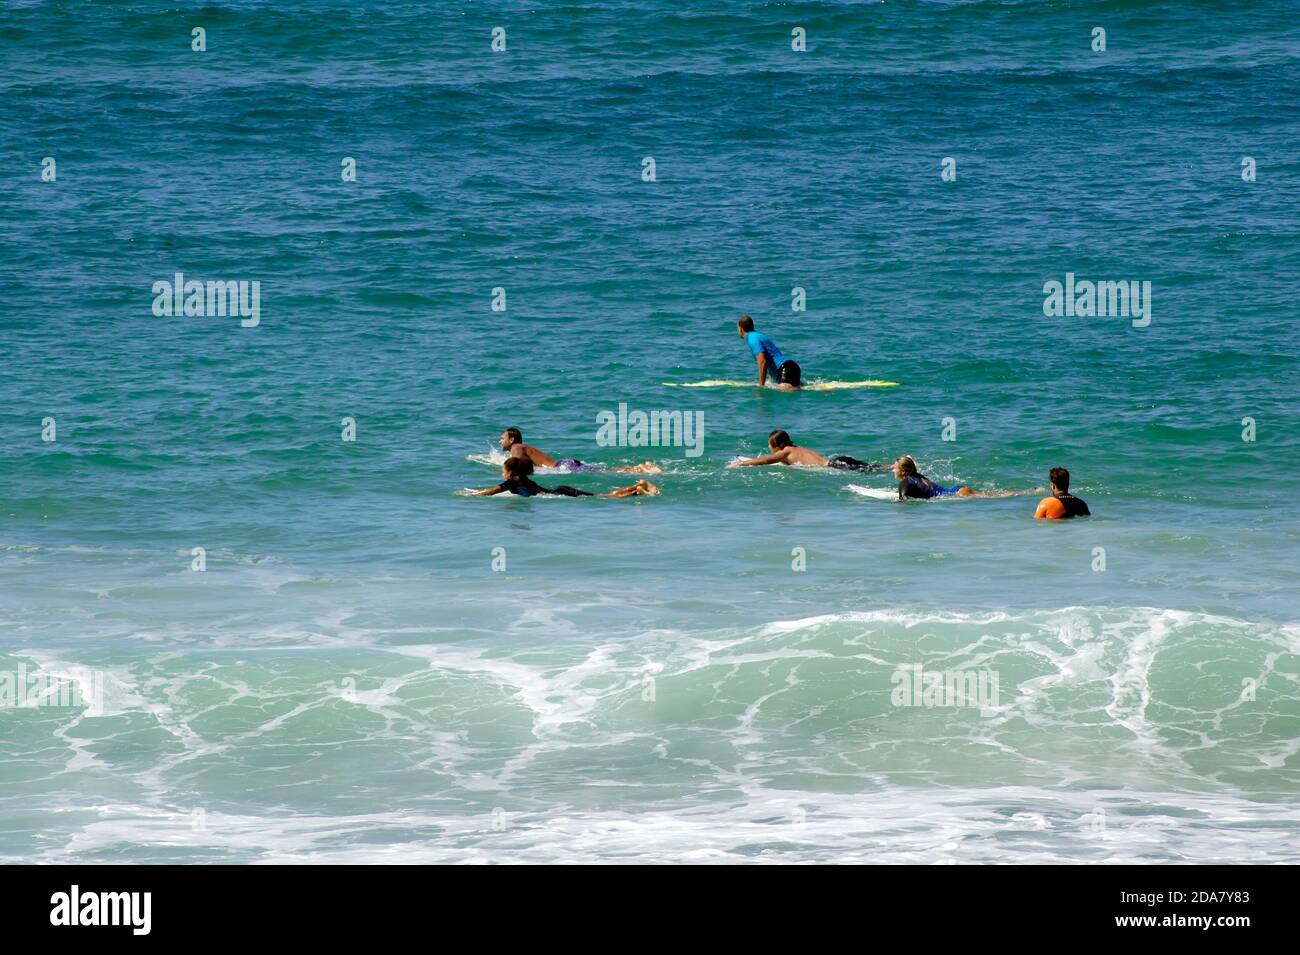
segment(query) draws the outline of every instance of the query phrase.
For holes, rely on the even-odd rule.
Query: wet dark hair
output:
[[[772,431],[769,436],[768,443],[779,449],[792,446],[794,443],[787,432],[780,429]]]
[[[1069,492],[1070,476],[1068,469],[1057,467],[1051,469],[1049,473],[1049,482],[1062,492]]]
[[[510,457],[503,464],[506,474],[513,478],[525,478],[534,473],[534,464],[529,458]]]
[[[512,427],[505,429],[504,433],[515,442],[522,442],[522,432],[517,428]]]
[[[752,318],[746,315],[741,317],[738,324],[741,329],[746,332],[752,332],[754,329],[754,323]]]

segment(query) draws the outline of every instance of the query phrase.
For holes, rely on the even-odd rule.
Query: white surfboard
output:
[[[892,501],[896,501],[898,497],[897,489],[874,488],[856,484],[848,484],[847,489],[858,495],[878,500]]]

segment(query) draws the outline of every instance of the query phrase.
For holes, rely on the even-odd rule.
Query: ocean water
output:
[[[0,859],[27,862],[1300,862],[1300,538],[1288,480],[1299,471],[1296,298],[1300,283],[1300,26],[1293,3],[1011,2],[408,4],[237,1],[221,5],[4,3],[0,22],[0,672],[76,680],[95,704],[0,707]],[[847,484],[889,487],[882,476],[724,466],[782,427],[807,447],[876,461],[911,452],[934,479],[992,490],[1042,487],[1050,466],[1068,466],[1094,517],[1044,526],[1030,519],[1037,497],[897,503],[856,496]],[[663,464],[660,497],[618,501],[459,496],[499,481],[491,447],[508,425],[559,458]],[[813,392],[665,388],[663,383],[751,377],[754,366],[733,325],[746,312],[816,381],[889,379],[899,388]],[[1151,282],[1151,320],[1044,316],[1043,285],[1066,277]],[[154,282],[187,278],[260,281],[260,318],[154,315]],[[619,408],[703,413],[703,449],[601,446],[597,419]],[[914,667],[997,678],[979,706],[898,697]],[[540,475],[596,491],[627,483],[622,475]]]

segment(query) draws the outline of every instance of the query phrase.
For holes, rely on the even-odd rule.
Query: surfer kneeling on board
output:
[[[523,442],[519,428],[507,428],[500,436],[499,445],[501,449],[512,457],[529,460],[535,467],[544,467],[572,473],[599,473],[604,471],[642,473],[661,473],[663,469],[649,460],[640,464],[608,468],[601,465],[587,464],[573,458],[557,460],[545,452]]]
[[[780,390],[795,390],[802,387],[801,369],[797,362],[785,356],[768,335],[755,331],[753,319],[749,316],[742,316],[738,323],[739,337],[745,341],[756,359],[758,371],[758,383],[760,387],[765,385],[769,374]]]
[[[1034,515],[1035,519],[1066,519],[1075,517],[1090,516],[1090,510],[1084,501],[1068,493],[1070,481],[1070,475],[1067,469],[1058,467],[1050,469],[1049,482],[1051,486],[1051,496],[1040,501]]]
[[[595,494],[564,485],[551,489],[547,489],[535,483],[531,476],[534,471],[533,463],[526,458],[511,457],[502,464],[502,483],[494,487],[475,491],[475,496],[489,496],[501,493],[510,493],[523,497],[546,495],[573,497],[589,496],[603,498],[621,498],[635,496],[650,496],[660,494],[660,488],[642,479],[633,485],[605,493]]]
[[[894,477],[899,480],[898,491],[898,500],[915,499],[928,499],[944,496],[954,496],[984,498],[1004,498],[1031,493],[1041,493],[1041,488],[1024,491],[977,492],[965,485],[942,487],[920,473],[913,458],[909,456],[903,456],[893,464]]]
[[[754,466],[780,464],[809,467],[827,467],[840,470],[868,473],[889,471],[889,465],[864,462],[845,455],[837,455],[829,458],[809,449],[795,445],[786,431],[778,429],[771,432],[768,439],[768,445],[772,453],[766,456],[731,462],[727,467]]]

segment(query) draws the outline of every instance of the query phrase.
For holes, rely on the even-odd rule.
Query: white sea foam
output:
[[[97,818],[70,830],[61,849],[13,861],[72,862],[122,851],[168,853],[189,849],[196,857],[271,864],[448,863],[798,863],[967,864],[977,863],[1094,864],[1204,863],[1243,864],[1295,863],[1300,856],[1295,834],[1300,828],[1300,808],[1292,804],[1265,804],[1231,797],[1142,791],[1065,792],[1026,786],[934,789],[885,788],[869,794],[797,793],[749,786],[725,799],[632,812],[607,809],[482,809],[476,812],[392,811],[349,815],[204,813],[129,804],[99,806]],[[386,833],[382,842],[367,834]]]
[[[500,467],[507,458],[506,453],[498,448],[494,448],[490,447],[486,453],[472,453],[466,456],[466,460],[476,463]]]
[[[182,857],[294,862],[407,861],[662,861],[1099,862],[1300,861],[1300,810],[1280,795],[1294,784],[1295,739],[1279,737],[1275,725],[1298,701],[1290,660],[1298,629],[1168,609],[1072,607],[1053,610],[966,612],[898,608],[825,614],[702,633],[668,629],[594,638],[572,609],[525,604],[488,639],[389,643],[396,634],[353,624],[344,609],[309,629],[318,634],[284,654],[290,630],[245,642],[240,652],[173,650],[114,665],[130,689],[113,711],[131,722],[67,720],[47,753],[52,781],[75,770],[78,789],[51,791],[49,827],[63,827],[69,862],[131,846],[133,859],[180,851]],[[1001,673],[1003,698],[988,711],[891,706],[888,674],[913,661],[938,668],[988,668]],[[334,817],[314,811],[265,813],[255,803],[203,795],[204,780],[231,772],[254,792],[273,784],[279,805],[320,806],[319,789],[366,788],[393,811]],[[137,737],[160,729],[169,741],[150,762],[113,756],[123,726]],[[88,822],[80,816],[100,777],[139,797]],[[202,832],[193,833],[174,807],[181,779],[194,798],[217,800]],[[350,769],[352,748],[364,741],[365,761],[397,766],[381,777]],[[1238,676],[1243,664],[1259,684],[1256,700],[1242,701]],[[306,746],[313,757],[300,765],[281,758]],[[1233,664],[1220,673],[1224,645],[1234,648]],[[427,632],[412,626],[400,638],[415,641]],[[70,666],[77,655],[67,652],[49,665]]]

